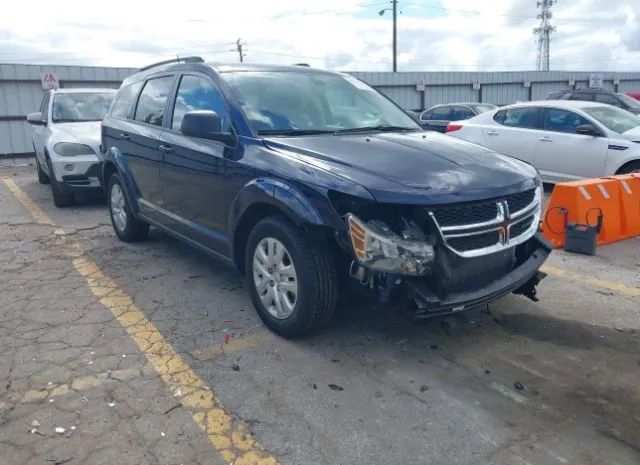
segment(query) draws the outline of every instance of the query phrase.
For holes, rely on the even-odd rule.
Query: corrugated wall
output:
[[[544,99],[550,92],[569,88],[570,80],[575,81],[575,87],[588,87],[590,74],[597,73],[603,76],[603,89],[615,90],[614,78],[619,80],[618,92],[640,91],[640,73],[551,71],[547,72],[523,71],[520,72],[401,72],[397,73],[381,72],[348,72],[352,75],[372,85],[406,109],[419,110],[425,109],[436,104],[469,101],[493,103],[501,105],[524,101]],[[425,93],[415,90],[417,82],[425,82]],[[479,90],[473,89],[474,79],[481,85]],[[530,83],[530,87],[525,86],[525,82]]]
[[[354,76],[374,86],[405,109],[421,110],[436,104],[466,101],[479,101],[503,105],[520,101],[544,99],[550,91],[568,89],[570,80],[575,80],[575,87],[587,87],[591,72],[550,71],[546,72],[523,71],[514,72],[349,72]],[[118,87],[119,83],[136,69],[124,68],[0,64],[0,155],[32,152],[30,129],[25,119],[27,113],[38,110],[43,94],[39,77],[45,72],[51,72],[57,75],[62,87]],[[640,73],[618,73],[596,72],[604,77],[603,88],[615,90],[614,79],[619,80],[618,91],[640,91]],[[416,83],[423,81],[426,87],[424,92],[416,90]],[[474,79],[480,83],[480,90],[473,88]],[[531,82],[531,87],[525,87],[525,82]]]
[[[27,113],[39,110],[44,92],[40,80],[42,74],[46,72],[54,73],[59,79],[61,87],[102,87],[117,88],[122,80],[136,70],[135,69],[119,68],[34,65],[10,64],[0,64],[0,155],[28,153],[32,152],[31,129],[25,120]]]

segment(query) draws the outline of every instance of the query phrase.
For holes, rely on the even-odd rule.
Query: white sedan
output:
[[[544,181],[552,183],[585,178],[591,178],[640,171],[640,118],[624,110],[612,106],[594,102],[572,101],[537,101],[506,106],[463,121],[451,122],[447,128],[447,134],[487,147],[496,152],[514,157],[531,164],[539,170]]]

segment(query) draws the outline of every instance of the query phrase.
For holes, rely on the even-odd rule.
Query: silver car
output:
[[[100,146],[100,123],[107,111],[115,93],[114,89],[59,89],[48,91],[45,95],[41,105],[40,111],[28,114],[27,119],[33,129],[32,137],[36,160],[38,179],[41,184],[50,183],[54,202],[58,208],[75,204],[74,194],[86,193],[92,191],[101,191],[100,172],[101,157]]]

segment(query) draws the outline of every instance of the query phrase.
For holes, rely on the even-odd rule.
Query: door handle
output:
[[[489,135],[495,136],[493,135],[498,135],[500,134],[496,131],[494,130],[490,130],[486,133]]]
[[[131,136],[125,133],[120,133],[120,139],[125,140],[131,140]]]
[[[542,136],[544,137],[540,137],[539,140],[543,142],[552,142],[553,140],[552,138],[547,136]]]
[[[160,151],[161,151],[165,153],[170,153],[174,151],[173,147],[170,145],[164,145],[164,144],[159,146]]]

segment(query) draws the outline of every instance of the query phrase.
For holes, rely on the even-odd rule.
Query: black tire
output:
[[[307,234],[283,217],[274,216],[265,218],[255,225],[248,238],[245,256],[245,277],[250,296],[260,318],[274,332],[284,337],[293,338],[308,335],[325,325],[331,318],[337,305],[338,287],[335,264],[328,245],[322,241],[310,239]],[[271,315],[260,299],[254,278],[253,265],[254,254],[260,242],[267,238],[275,238],[284,245],[296,270],[298,291],[292,313],[284,319],[279,319]]]
[[[50,183],[50,179],[48,175],[43,171],[37,156],[36,154],[36,165],[38,180],[40,184],[48,184]]]
[[[636,161],[628,164],[622,167],[616,174],[640,173],[640,161]]]
[[[119,239],[125,242],[135,242],[147,239],[149,234],[149,224],[134,217],[131,212],[131,208],[122,182],[117,173],[113,173],[109,180],[107,192],[107,202],[112,223],[115,232]],[[114,217],[114,208],[112,204],[112,191],[116,189],[115,185],[123,195],[124,211],[124,227],[119,227]]]
[[[64,191],[64,189],[56,179],[52,164],[50,160],[47,161],[49,169],[50,175],[49,176],[53,199],[54,205],[59,208],[69,207],[75,204],[75,200],[74,195]]]

